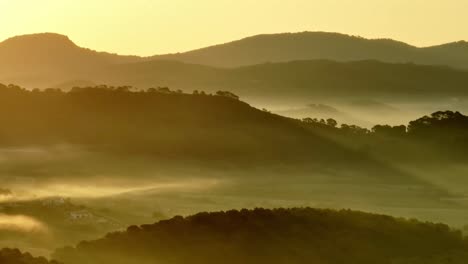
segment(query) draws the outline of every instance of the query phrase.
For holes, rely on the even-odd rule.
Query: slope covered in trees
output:
[[[424,156],[430,155],[436,159],[462,153],[464,144],[451,144],[452,149],[444,149],[437,141],[444,142],[448,138],[457,138],[457,142],[462,142],[466,131],[457,127],[446,131],[437,130],[431,138],[420,136],[420,129],[431,130],[437,129],[436,122],[429,123],[417,120],[411,123],[407,132],[405,127],[387,128],[389,126],[378,126],[372,131],[352,125],[341,124],[339,128],[335,120],[321,121],[308,118],[301,120],[287,118],[256,109],[241,101],[233,93],[221,91],[213,95],[196,91],[192,94],[185,94],[180,91],[172,91],[167,88],[150,89],[145,91],[130,91],[128,87],[112,87],[76,88],[69,92],[51,89],[44,91],[29,91],[16,86],[0,86],[0,147],[53,146],[63,144],[76,145],[101,152],[149,156],[177,161],[184,160],[212,161],[244,164],[255,160],[259,164],[269,164],[274,161],[322,164],[333,163],[335,167],[341,164],[364,164],[385,167],[374,159],[385,154],[398,161],[404,157],[415,161]],[[458,117],[450,122],[462,127],[467,126],[461,114],[446,112],[447,118]],[[432,118],[444,120],[444,114],[436,114]]]
[[[376,215],[346,210],[341,211],[306,209],[286,209],[268,210],[262,209],[208,213],[202,213],[184,218],[177,217],[151,225],[135,226],[129,227],[126,232],[112,233],[99,240],[83,242],[74,248],[66,248],[56,251],[55,257],[69,264],[79,264],[118,263],[122,264],[141,263],[206,263],[302,263],[333,264],[352,263],[369,264],[380,263],[384,264],[397,263],[420,264],[465,263],[468,259],[468,249],[467,242],[458,231],[453,231],[446,225],[419,222],[415,220],[398,219],[382,215]]]
[[[76,88],[69,92],[52,89],[41,91],[36,90],[30,91],[12,85],[8,86],[0,85],[0,121],[2,125],[0,132],[0,144],[5,147],[40,145],[69,144],[81,145],[110,151],[139,152],[178,158],[182,156],[214,157],[222,153],[226,157],[250,157],[277,158],[289,156],[296,160],[301,156],[305,159],[330,157],[352,159],[353,153],[348,147],[356,142],[367,143],[379,148],[379,144],[373,144],[374,140],[381,138],[375,135],[385,136],[403,141],[425,139],[427,144],[450,138],[462,142],[465,137],[466,117],[457,112],[438,112],[410,123],[407,131],[406,127],[396,127],[393,132],[381,125],[375,127],[373,132],[353,125],[342,124],[339,129],[335,120],[321,122],[308,118],[301,120],[287,118],[254,108],[240,100],[236,95],[229,92],[219,91],[214,95],[196,91],[192,94],[187,94],[164,87],[132,91],[130,87],[112,87]]]
[[[254,108],[238,100],[236,96],[228,92],[219,92],[213,96],[202,93],[186,94],[165,88],[136,92],[128,91],[128,87],[110,88],[104,87],[76,89],[66,93],[58,90],[30,91],[13,86],[8,87],[2,86],[0,90],[0,121],[2,125],[0,132],[0,145],[5,146],[51,145],[64,143],[82,145],[100,149],[109,149],[115,151],[142,152],[169,157],[209,156],[214,157],[222,154],[227,158],[234,156],[241,157],[245,155],[273,157],[289,153],[308,155],[322,151],[322,156],[328,152],[346,154],[346,150],[337,146],[332,142],[313,135],[301,126],[298,121],[271,114]],[[312,152],[308,146],[315,146]]]
[[[34,257],[28,253],[23,253],[16,249],[0,249],[0,263],[5,264],[60,264],[59,262],[53,261],[48,261],[46,258],[42,257]]]

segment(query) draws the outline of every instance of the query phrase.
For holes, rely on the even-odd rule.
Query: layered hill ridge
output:
[[[74,54],[86,55],[109,63],[120,63],[147,60],[171,60],[217,67],[236,67],[273,62],[285,62],[297,60],[315,60],[320,59],[342,61],[369,60],[378,60],[384,62],[412,62],[418,64],[429,64],[446,65],[461,68],[468,68],[468,45],[465,41],[461,41],[428,47],[421,48],[402,42],[390,39],[370,39],[338,33],[320,32],[303,32],[299,33],[266,34],[249,37],[239,40],[207,47],[182,53],[157,55],[149,57],[125,56],[103,52],[96,52],[92,50],[79,47],[66,36],[54,33],[45,33],[25,35],[13,37],[0,43],[0,60],[7,54],[24,58],[42,56],[54,57],[55,53],[72,59]],[[70,64],[75,64],[80,61],[69,61]]]
[[[198,89],[213,91],[220,89],[230,90],[244,97],[257,96],[266,99],[310,98],[351,96],[376,98],[374,96],[415,96],[421,99],[427,96],[466,96],[465,84],[468,80],[468,72],[441,66],[426,66],[410,64],[385,63],[374,61],[338,62],[326,60],[312,60],[310,61],[298,61],[279,63],[269,63],[230,69],[217,68],[171,61],[151,61],[138,63],[117,65],[110,68],[104,72],[98,82],[116,85],[123,83],[141,87],[150,87],[155,84],[166,86],[187,91]]]
[[[338,96],[343,95],[385,95],[425,93],[449,97],[464,96],[466,90],[462,87],[468,75],[465,71],[443,66],[430,66],[416,65],[412,63],[446,65],[462,69],[468,66],[468,43],[460,42],[425,48],[418,48],[404,43],[386,39],[372,40],[335,33],[314,32],[256,36],[233,42],[184,53],[149,57],[123,56],[80,48],[67,37],[50,33],[21,36],[12,38],[0,43],[0,82],[17,84],[33,88],[57,87],[67,89],[85,84],[93,85],[103,83],[115,85],[131,85],[143,88],[158,86],[168,86],[190,92],[195,89],[214,91],[221,89],[230,90],[242,96],[257,96],[269,100],[276,96],[301,98],[320,95]]]

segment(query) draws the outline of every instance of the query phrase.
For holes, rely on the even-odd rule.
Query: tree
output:
[[[338,124],[339,123],[335,120],[330,118],[326,120],[327,125],[332,127],[336,127]]]
[[[217,96],[221,96],[237,100],[241,99],[238,97],[240,96],[235,95],[235,94],[228,91],[217,91],[216,94]]]
[[[372,128],[372,133],[383,136],[404,136],[406,133],[406,126],[403,125],[399,126],[392,126],[394,127],[387,125],[377,125]]]

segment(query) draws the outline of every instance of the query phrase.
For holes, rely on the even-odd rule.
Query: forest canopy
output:
[[[421,264],[434,263],[465,263],[468,259],[468,244],[459,231],[455,231],[442,224],[425,223],[414,220],[399,219],[387,216],[345,210],[339,211],[305,208],[268,210],[260,209],[206,213],[201,213],[184,218],[179,216],[150,225],[131,226],[124,232],[111,233],[99,240],[83,242],[76,246],[58,250],[53,256],[69,264],[128,263],[207,263],[326,263],[330,264],[353,263],[367,264],[413,263]]]

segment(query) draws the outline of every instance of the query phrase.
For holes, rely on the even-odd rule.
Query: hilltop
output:
[[[466,242],[459,231],[453,231],[448,226],[441,224],[424,223],[413,220],[397,219],[392,217],[345,210],[339,211],[304,208],[305,209],[284,209],[268,210],[262,209],[208,213],[202,213],[187,217],[177,217],[150,225],[132,226],[125,232],[112,233],[101,239],[94,241],[84,241],[75,247],[58,250],[53,257],[70,264],[123,263],[192,263],[326,263],[330,264],[353,263],[381,263],[385,264],[396,263],[443,263],[449,259],[453,263],[465,263],[468,257],[468,250]]]
[[[154,59],[175,60],[190,63],[222,67],[238,67],[265,63],[286,62],[298,60],[329,60],[345,62],[364,60],[375,60],[392,63],[404,63],[411,62],[416,64],[435,65],[445,65],[457,68],[468,69],[468,44],[462,41],[421,48],[391,39],[370,39],[338,33],[322,32],[302,32],[300,33],[291,33],[258,35],[235,41],[183,53],[155,56]]]

